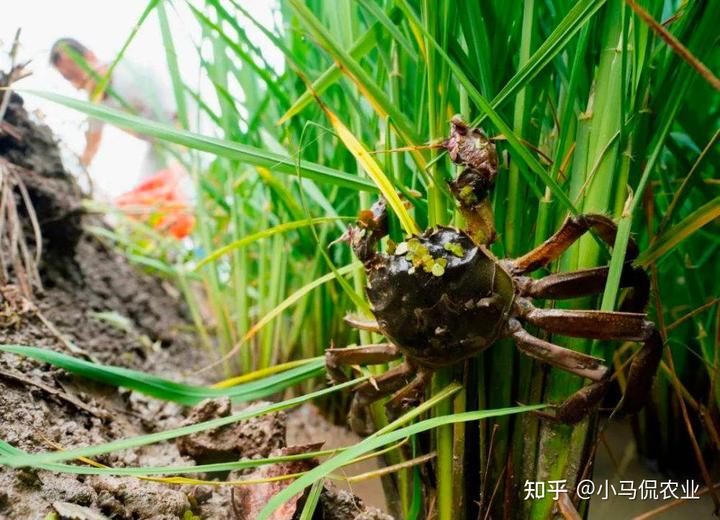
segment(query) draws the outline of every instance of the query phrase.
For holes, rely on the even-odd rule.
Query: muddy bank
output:
[[[0,127],[0,170],[2,174],[0,223],[0,342],[41,347],[185,381],[203,383],[192,376],[195,367],[209,364],[187,329],[186,311],[174,292],[160,280],[139,272],[111,248],[83,230],[88,225],[104,225],[98,217],[86,214],[81,210],[81,194],[73,178],[64,170],[55,141],[49,129],[32,121],[14,94]],[[231,413],[229,403],[206,404],[193,412],[171,403],[163,403],[132,392],[91,383],[39,362],[1,352],[0,357],[0,438],[27,452],[84,446],[171,428],[209,416]],[[51,512],[58,518],[174,519],[179,518],[252,518],[251,507],[255,491],[244,491],[243,500],[228,487],[174,486],[128,478],[58,474],[30,469],[14,470],[0,466],[0,519],[46,518]],[[287,415],[278,414],[172,443],[164,443],[96,458],[100,463],[116,466],[179,465],[262,456],[287,450]],[[357,497],[341,491],[325,491],[316,517],[329,519],[386,518],[376,512],[367,511]],[[132,327],[119,327],[106,318],[109,314],[127,319]],[[209,475],[205,478],[238,478],[244,475]]]

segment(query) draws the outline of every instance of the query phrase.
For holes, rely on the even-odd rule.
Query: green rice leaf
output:
[[[273,496],[260,514],[258,520],[266,520],[277,507],[296,494],[319,479],[323,478],[344,465],[349,461],[373,450],[411,436],[446,425],[480,420],[542,409],[546,405],[532,405],[508,408],[461,413],[428,419],[406,427],[381,435],[376,435],[368,437],[351,448],[321,464],[300,477],[291,484]]]
[[[324,486],[324,480],[320,479],[313,484],[304,504],[299,520],[311,520],[316,509],[322,491]]]
[[[223,256],[235,250],[240,249],[261,239],[269,237],[276,234],[321,223],[335,222],[345,220],[355,220],[355,217],[320,217],[316,218],[287,222],[255,233],[229,243],[211,252],[196,265],[195,270],[198,270],[209,263],[216,261]]]
[[[214,388],[178,383],[143,372],[120,367],[93,363],[51,350],[28,346],[3,344],[0,350],[38,360],[69,371],[74,374],[102,383],[131,389],[163,400],[172,401],[187,405],[193,405],[205,399],[227,396],[238,402],[251,401],[274,394],[303,381],[321,375],[324,371],[324,361],[322,357],[310,359],[304,365],[260,379],[228,388]]]
[[[173,429],[130,438],[117,440],[107,443],[57,452],[49,452],[26,455],[14,455],[0,456],[0,464],[16,467],[35,467],[45,464],[76,459],[80,457],[90,457],[165,441],[191,434],[216,428],[244,420],[294,407],[303,403],[355,385],[367,379],[363,377],[296,397],[280,402],[243,410],[235,414]]]
[[[392,103],[381,87],[370,76],[358,61],[353,58],[343,47],[340,43],[333,38],[309,8],[302,2],[298,0],[289,0],[290,4],[302,22],[321,46],[327,50],[340,65],[342,69],[361,91],[381,118],[389,117],[403,139],[409,144],[416,144],[422,141],[406,115],[402,112],[396,104]]]
[[[635,262],[639,266],[645,267],[657,261],[669,252],[673,250],[679,243],[686,239],[699,229],[716,219],[720,218],[720,197],[716,197],[694,211],[675,225],[656,238],[650,247],[642,252],[638,257]]]
[[[312,82],[311,86],[312,90],[308,89],[298,97],[288,110],[281,117],[276,124],[281,125],[296,115],[308,105],[314,101],[313,91],[316,95],[320,95],[339,80],[342,78],[342,69],[336,64],[333,65],[320,74],[317,79]],[[375,26],[368,29],[352,46],[349,51],[350,56],[358,61],[376,45]]]
[[[330,449],[291,455],[219,463],[192,465],[161,466],[125,467],[101,467],[55,463],[40,464],[35,466],[53,472],[83,475],[145,476],[209,473],[213,473],[247,469],[265,465],[301,460],[309,458],[324,457],[338,453],[341,449]],[[4,441],[0,440],[0,459],[4,456],[20,457],[31,455],[19,449]]]
[[[258,166],[262,166],[272,170],[291,175],[295,175],[295,162],[292,158],[239,143],[202,135],[132,115],[103,106],[45,91],[29,90],[22,90],[22,92],[40,97],[82,112],[92,117],[125,129],[212,154]],[[311,162],[303,161],[302,165],[303,175],[315,181],[362,191],[376,192],[377,188],[372,182],[354,175]]]
[[[369,0],[360,0],[360,2],[365,9],[370,12],[387,31],[405,52],[410,56],[413,61],[417,60],[417,51],[402,33],[398,27],[382,9],[378,5],[378,4]],[[399,12],[397,8],[395,12]]]

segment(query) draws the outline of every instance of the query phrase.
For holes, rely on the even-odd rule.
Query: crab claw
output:
[[[382,231],[386,224],[386,203],[384,198],[380,198],[369,210],[361,210],[358,216],[357,226],[349,226],[347,230],[339,237],[330,243],[329,247],[342,242],[347,242],[355,246],[356,243],[366,235],[376,230]]]
[[[473,169],[467,168],[459,175],[457,179],[448,182],[450,190],[463,207],[467,208],[471,208],[479,204],[487,197],[489,192],[492,188],[492,181],[484,174]]]
[[[450,124],[451,125],[450,129],[449,138],[442,143],[442,145],[447,151],[452,161],[457,163],[460,159],[460,145],[464,137],[467,135],[469,128],[460,115],[457,114],[452,117]]]
[[[387,220],[387,203],[384,197],[380,197],[371,207],[370,210],[362,210],[359,216],[359,225],[374,230],[385,231]]]
[[[483,132],[480,128],[471,127],[457,114],[452,118],[451,123],[449,137],[444,144],[453,162],[467,169],[471,169],[486,177],[491,185],[498,170],[498,159],[495,145]]]
[[[358,220],[357,226],[351,226],[348,230],[351,245],[357,257],[366,265],[374,260],[377,256],[376,246],[380,239],[388,233],[387,222],[387,212],[385,199],[381,197],[374,203],[370,209],[361,211]]]

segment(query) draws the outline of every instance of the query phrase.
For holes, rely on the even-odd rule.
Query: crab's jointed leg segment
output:
[[[542,244],[526,254],[510,262],[511,268],[514,274],[522,274],[536,270],[546,265],[557,258],[585,233],[590,230],[596,233],[599,238],[612,247],[615,241],[618,226],[608,217],[596,214],[583,214],[568,217],[559,230]],[[638,251],[636,243],[632,239],[627,245],[626,261],[630,261],[637,257]]]
[[[370,404],[388,395],[393,395],[387,405],[389,418],[395,416],[408,401],[420,398],[430,375],[428,371],[416,367],[406,361],[370,381],[364,382],[354,388],[354,395],[348,416],[348,421],[354,432],[365,435],[372,431],[373,424],[368,408]],[[403,355],[395,345],[387,343],[352,347],[327,349],[325,355],[328,374],[333,381],[338,382],[347,380],[340,367],[344,365],[369,365],[385,363],[398,359]]]
[[[397,419],[410,403],[415,404],[423,399],[426,386],[432,378],[432,371],[418,368],[414,379],[408,384],[394,393],[385,405],[388,418],[391,421]]]
[[[622,398],[614,413],[621,415],[631,415],[640,410],[648,398],[652,387],[653,379],[661,360],[663,352],[663,342],[659,333],[654,327],[651,333],[641,348],[634,356],[630,365],[626,388]]]
[[[333,382],[337,383],[346,380],[344,375],[340,368],[341,366],[356,365],[369,365],[386,363],[402,357],[396,346],[388,343],[381,343],[356,347],[336,348],[326,349],[325,357],[328,374]]]
[[[371,209],[362,211],[359,217],[357,226],[351,226],[349,230],[350,241],[353,250],[358,259],[363,262],[366,266],[371,263],[377,256],[377,246],[379,241],[388,234],[387,211],[387,204],[384,198],[380,197],[372,206]]]
[[[562,403],[554,408],[554,412],[552,414],[541,412],[538,414],[549,419],[558,421],[567,424],[575,424],[585,418],[588,414],[599,406],[609,387],[611,380],[608,378],[602,381],[595,382],[582,388],[570,396]]]
[[[373,422],[369,412],[369,404],[394,393],[411,383],[416,374],[416,369],[406,362],[389,370],[372,381],[366,381],[354,388],[354,395],[348,416],[348,422],[353,431],[361,435],[367,435],[373,431]]]
[[[590,379],[594,381],[602,381],[607,375],[608,369],[603,363],[602,359],[559,346],[529,334],[516,320],[512,320],[510,326],[513,331],[511,335],[518,349],[529,356],[584,378]]]
[[[345,322],[352,327],[359,330],[367,331],[381,334],[382,332],[377,321],[375,320],[367,320],[354,316],[347,315],[344,319]]]
[[[496,240],[496,232],[493,213],[491,203],[487,198],[478,203],[470,206],[466,206],[461,203],[459,209],[465,221],[466,227],[466,231],[477,245],[490,245]]]
[[[636,313],[595,311],[590,310],[548,309],[539,309],[527,304],[526,311],[521,315],[522,319],[534,325],[550,332],[572,337],[605,340],[621,340],[646,341],[654,329],[654,324],[646,319],[644,314]]]
[[[519,350],[532,357],[581,377],[590,379],[594,382],[580,389],[559,405],[555,407],[553,413],[539,412],[539,416],[568,424],[575,424],[584,418],[593,410],[599,406],[608,388],[610,381],[608,368],[598,358],[562,347],[533,336],[523,329],[516,320],[511,320],[510,325],[512,332],[511,336]]]
[[[539,279],[534,279],[524,276],[514,278],[520,295],[532,298],[545,299],[566,299],[602,293],[606,283],[609,270],[607,266],[570,272],[552,274]],[[649,293],[649,282],[646,272],[627,263],[623,267],[620,282],[620,287],[632,287],[631,291],[624,300],[620,310],[627,311],[641,311],[646,305]]]
[[[633,358],[630,367],[626,388],[622,400],[615,411],[621,414],[630,414],[640,409],[647,400],[655,374],[662,356],[663,346],[660,336],[653,323],[645,319],[645,315],[639,313],[544,309],[535,308],[527,301],[520,298],[517,303],[521,309],[520,318],[547,331],[568,336],[592,339],[642,341],[643,345]],[[582,419],[602,398],[601,392],[610,383],[609,378],[584,388],[572,396],[557,409],[555,417],[564,422],[573,422]]]

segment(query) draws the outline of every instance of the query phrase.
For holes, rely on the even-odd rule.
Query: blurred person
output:
[[[108,107],[129,112],[144,118],[171,125],[176,123],[176,111],[170,104],[175,98],[163,82],[156,78],[152,72],[124,60],[119,61],[112,71],[106,88],[98,100],[92,98],[97,95],[98,80],[107,74],[110,64],[101,62],[91,50],[77,40],[70,38],[63,38],[56,41],[51,48],[50,61],[59,73],[77,89],[85,91],[90,99]],[[86,135],[86,145],[80,159],[82,166],[89,166],[98,151],[102,138],[103,122],[89,117]],[[146,176],[154,173],[166,165],[165,154],[156,141],[150,136],[128,132],[148,143],[148,152],[142,173]]]
[[[111,108],[131,113],[147,119],[170,125],[176,125],[177,117],[173,103],[174,96],[152,72],[121,59],[112,70],[107,85],[103,92],[98,92],[98,83],[108,72],[111,64],[101,62],[89,48],[73,38],[61,38],[53,44],[50,54],[50,62],[60,74],[76,88],[87,92],[89,100]],[[156,228],[178,238],[183,238],[189,234],[193,223],[188,199],[181,186],[188,175],[178,163],[168,164],[166,151],[153,137],[133,132],[128,132],[147,143],[148,149],[143,161],[138,186],[117,198],[116,204],[130,216],[146,221]],[[88,168],[99,149],[102,138],[103,122],[94,118],[89,118],[85,146],[80,158],[81,165]]]

